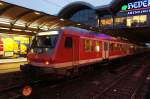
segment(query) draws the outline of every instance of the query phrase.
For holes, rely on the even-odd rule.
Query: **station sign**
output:
[[[122,13],[124,11],[126,11],[128,15],[140,14],[145,13],[150,13],[150,0],[139,0],[137,1],[128,3],[127,5],[123,5],[121,9]]]

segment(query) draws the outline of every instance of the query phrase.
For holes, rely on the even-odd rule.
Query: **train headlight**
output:
[[[25,96],[30,96],[32,92],[32,88],[29,86],[25,86],[22,90],[22,95]]]
[[[49,63],[49,61],[46,61],[45,64],[48,65]]]

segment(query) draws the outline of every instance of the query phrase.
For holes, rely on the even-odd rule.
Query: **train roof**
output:
[[[88,36],[86,35],[90,36],[97,37],[105,39],[114,39],[114,37],[104,34],[100,33],[98,33],[88,30],[76,27],[70,26],[65,26],[67,27],[63,27],[50,30],[48,31],[54,31],[67,30],[73,31],[79,33],[76,35],[80,35],[81,36],[83,35],[86,36],[84,35]],[[72,33],[71,31],[70,33]]]
[[[73,27],[69,26],[70,27],[66,27],[62,28],[65,29],[77,32],[81,35],[88,35],[97,37],[105,39],[116,39],[114,37],[104,34],[100,33],[97,33],[89,30],[83,29],[77,27]]]
[[[76,27],[68,26],[64,27],[63,27],[55,29],[49,30],[50,31],[62,31],[60,30],[64,31],[68,30],[69,31],[74,31],[74,34],[73,32],[69,32],[69,33],[80,36],[86,37],[97,38],[101,38],[103,40],[108,40],[120,42],[127,42],[127,41],[116,38],[105,34],[93,32],[93,31],[88,30]]]
[[[83,29],[77,27],[67,26],[69,27],[64,27],[61,29],[65,30],[69,30],[77,32],[76,36],[77,35],[82,36],[88,36],[86,37],[90,36],[88,37],[100,38],[104,40],[109,40],[117,42],[121,42],[124,43],[122,42],[127,43],[127,41],[119,39],[115,37],[110,36],[102,33],[97,33],[89,30]]]
[[[66,27],[61,28],[63,29],[66,29],[79,32],[82,33],[91,33],[91,31],[89,30],[84,29],[76,27],[70,26]]]

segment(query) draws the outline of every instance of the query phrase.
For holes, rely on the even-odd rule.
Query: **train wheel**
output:
[[[65,75],[65,76],[70,77],[71,75],[71,71],[70,70],[66,70]]]
[[[79,75],[79,69],[77,68],[72,68],[74,69],[70,69],[66,71],[66,76],[72,78],[80,76]]]
[[[92,65],[88,66],[88,71],[92,72],[94,69]]]

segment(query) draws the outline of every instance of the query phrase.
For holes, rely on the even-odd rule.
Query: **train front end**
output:
[[[54,56],[55,54],[55,50],[57,46],[58,38],[60,34],[59,31],[55,30],[57,31],[51,31],[38,33],[34,38],[32,43],[31,46],[30,50],[27,55],[28,64],[21,65],[20,67],[21,71],[26,72],[38,72],[36,71],[44,73],[51,72],[53,61]]]

